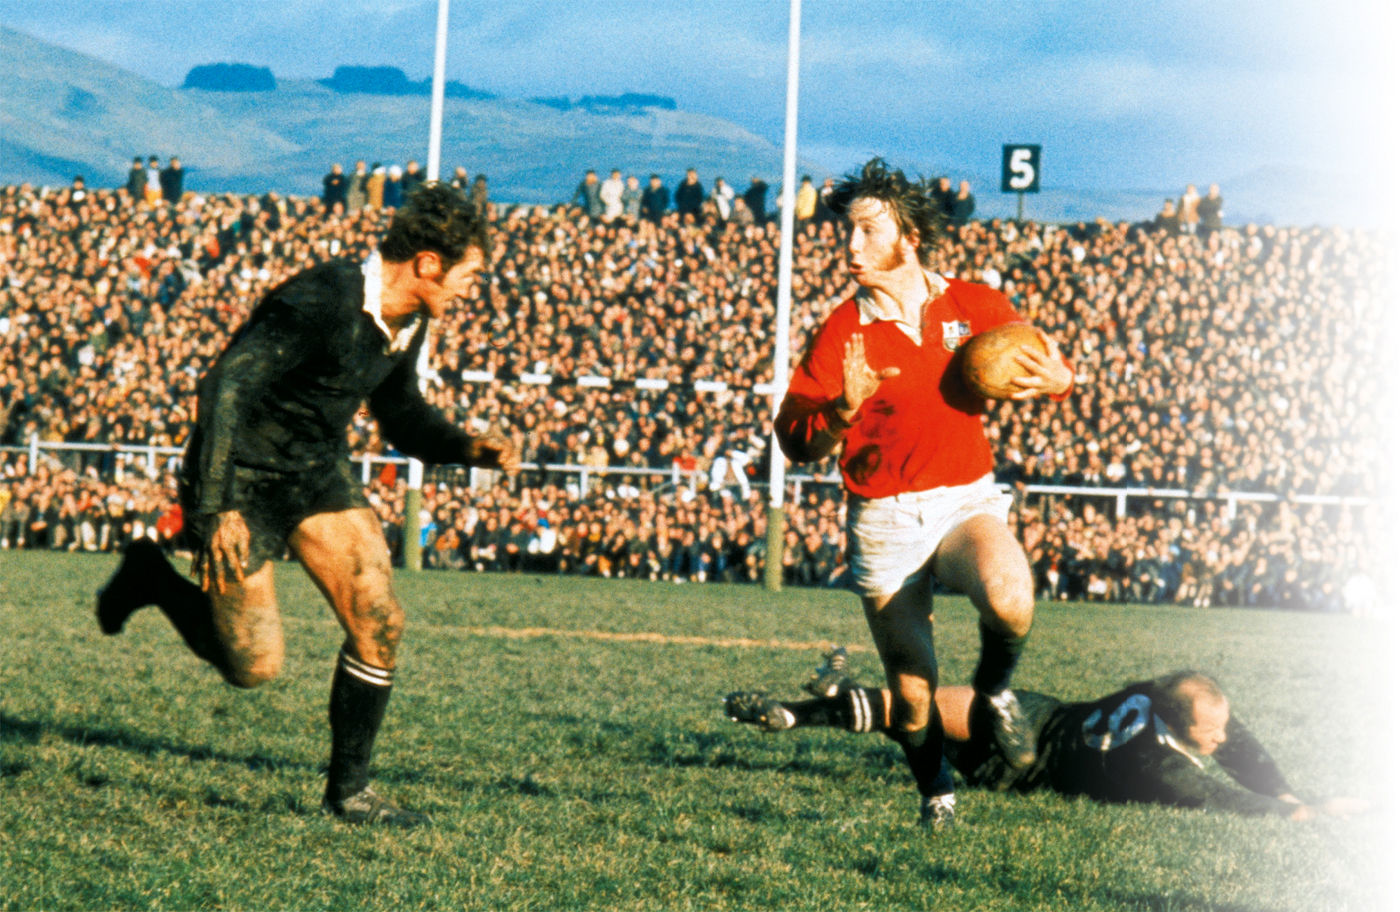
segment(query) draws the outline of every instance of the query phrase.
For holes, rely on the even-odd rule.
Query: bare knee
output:
[[[363,598],[358,598],[347,620],[349,638],[361,660],[376,666],[388,669],[395,668],[397,648],[401,640],[406,618],[403,608],[387,589],[380,592],[363,594]]]
[[[891,698],[891,720],[893,727],[906,732],[918,731],[928,726],[931,714],[932,694],[929,679],[920,675],[908,673],[901,673],[893,676],[890,682]]]
[[[223,673],[226,681],[233,686],[244,689],[254,688],[274,679],[280,675],[283,667],[283,654],[281,649],[249,655],[241,654],[230,655],[228,664]]]
[[[1028,633],[1032,624],[1034,613],[1034,594],[1029,573],[1017,570],[997,571],[989,575],[984,581],[987,604],[979,607],[982,620],[999,632],[1018,637]]]

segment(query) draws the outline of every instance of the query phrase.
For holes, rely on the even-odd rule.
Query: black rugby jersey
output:
[[[350,456],[347,429],[356,411],[366,399],[384,437],[406,454],[430,463],[464,462],[471,437],[422,399],[416,367],[427,330],[427,316],[416,316],[405,333],[407,344],[394,345],[365,309],[365,277],[358,262],[340,258],[305,270],[268,292],[199,383],[196,425],[185,456],[184,475],[193,492],[194,512],[208,515],[236,508],[231,499],[236,468],[291,475],[320,470]]]
[[[996,748],[984,717],[974,713],[972,737],[968,742],[945,741],[947,757],[970,784],[1023,791],[1047,788],[1066,795],[1082,795],[1108,802],[1144,802],[1186,807],[1207,807],[1247,814],[1293,814],[1298,805],[1279,800],[1277,796],[1292,791],[1273,759],[1232,712],[1226,731],[1227,739],[1211,756],[1237,785],[1218,780],[1207,772],[1203,761],[1176,738],[1152,708],[1156,690],[1150,682],[1140,682],[1093,702],[1065,703],[1034,692],[1016,691],[1037,746],[1036,762],[1023,771],[1012,770]]]

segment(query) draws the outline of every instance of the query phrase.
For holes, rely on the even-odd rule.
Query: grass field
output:
[[[1303,797],[1344,792],[1382,805],[1365,817],[1302,823],[963,790],[958,806],[965,826],[931,837],[913,827],[917,798],[896,746],[881,737],[812,730],[769,737],[721,718],[719,698],[730,689],[755,687],[793,696],[824,643],[868,644],[856,599],[850,593],[431,573],[397,578],[410,619],[396,690],[375,760],[380,790],[434,816],[433,828],[406,833],[347,828],[318,814],[328,740],[325,706],[339,633],[318,594],[296,566],[278,568],[289,654],[285,676],[255,692],[235,692],[190,656],[157,611],[138,613],[120,638],[102,638],[90,616],[91,594],[115,564],[113,557],[0,552],[0,908],[9,909],[834,909],[1297,910],[1394,908],[1387,878],[1395,862],[1390,796],[1394,774],[1378,682],[1389,679],[1392,633],[1381,621],[1274,613],[1067,605],[1043,606],[1017,684],[1071,698],[1097,697],[1127,682],[1188,664],[1214,673]],[[965,682],[974,657],[975,627],[970,607],[950,599],[937,609],[944,680]],[[866,682],[878,681],[878,661],[867,651],[855,655]]]

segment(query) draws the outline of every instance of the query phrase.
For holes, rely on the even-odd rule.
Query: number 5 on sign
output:
[[[1003,154],[1001,192],[1039,193],[1041,145],[1009,145],[1003,145]]]

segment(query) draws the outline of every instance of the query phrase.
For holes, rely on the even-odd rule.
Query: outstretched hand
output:
[[[1369,808],[1369,804],[1363,800],[1346,797],[1335,797],[1313,805],[1299,804],[1298,808],[1289,816],[1292,821],[1305,821],[1320,815],[1341,818],[1346,818],[1366,812]]]
[[[520,463],[519,451],[511,439],[496,431],[490,431],[474,438],[468,446],[466,461],[468,465],[483,468],[499,469],[511,475],[519,471]]]
[[[1021,387],[1021,391],[1012,394],[1010,398],[1017,400],[1029,399],[1041,395],[1060,395],[1070,388],[1074,375],[1061,358],[1057,342],[1037,326],[1036,331],[1047,350],[1042,351],[1031,345],[1020,345],[1020,351],[1015,356],[1016,363],[1027,371],[1027,375],[1011,378],[1011,382]]]
[[[900,375],[899,367],[887,367],[875,372],[867,362],[863,334],[855,333],[846,341],[843,360],[843,395],[837,404],[837,412],[844,419],[852,418],[864,402],[874,394],[882,381]]]

